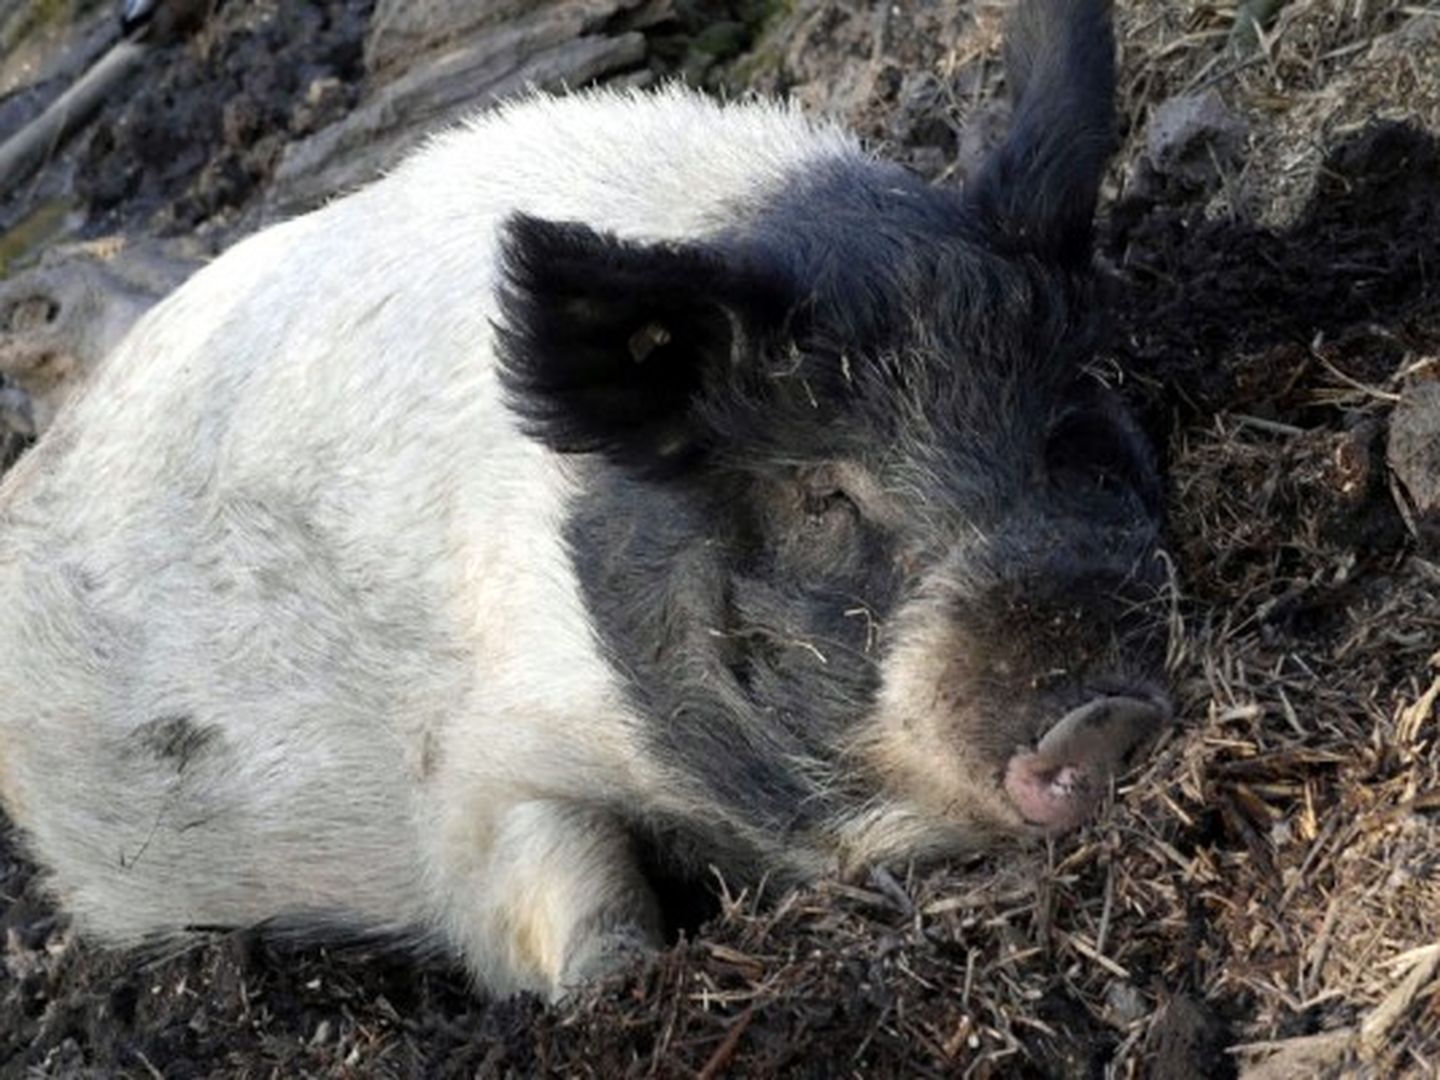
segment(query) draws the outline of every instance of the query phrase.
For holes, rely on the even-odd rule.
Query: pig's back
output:
[[[103,482],[109,502],[150,503],[155,482],[198,490],[214,479],[265,486],[310,459],[333,484],[332,499],[354,484],[388,493],[401,517],[432,507],[423,477],[436,476],[447,489],[456,475],[474,472],[475,458],[513,455],[539,463],[540,453],[515,447],[513,424],[501,404],[493,366],[499,233],[504,220],[518,212],[644,239],[694,239],[731,229],[823,160],[862,157],[850,136],[774,104],[723,107],[677,88],[654,95],[606,92],[522,101],[439,136],[387,178],[314,214],[266,230],[228,251],[150,313],[101,368],[84,400],[1,489],[10,506],[34,500],[40,489],[67,490]]]

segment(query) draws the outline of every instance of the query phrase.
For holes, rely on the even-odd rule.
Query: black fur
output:
[[[696,245],[628,243],[574,223],[552,223],[519,214],[508,223],[505,250],[507,287],[502,294],[503,325],[499,329],[505,360],[503,375],[515,411],[525,419],[529,433],[561,452],[602,451],[631,465],[678,468],[700,451],[699,433],[691,422],[690,404],[724,369],[749,336],[772,332],[790,304],[783,286],[742,261]]]

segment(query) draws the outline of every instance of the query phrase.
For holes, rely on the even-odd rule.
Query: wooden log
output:
[[[145,43],[126,40],[114,46],[40,115],[0,145],[0,194],[8,193],[53,155],[70,135],[94,114],[110,94],[116,92],[136,68],[149,49]]]

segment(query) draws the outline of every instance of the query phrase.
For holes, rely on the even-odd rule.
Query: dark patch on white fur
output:
[[[216,728],[197,725],[192,718],[184,715],[173,715],[160,717],[139,726],[131,737],[136,744],[159,760],[172,766],[176,772],[183,772],[220,737]]]

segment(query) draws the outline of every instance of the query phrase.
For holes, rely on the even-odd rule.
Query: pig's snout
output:
[[[1018,753],[1009,760],[1004,780],[1005,790],[1023,817],[1030,822],[1056,831],[1072,828],[1083,822],[1101,801],[1111,777],[1131,753],[1155,736],[1171,719],[1169,704],[1157,698],[1109,696],[1093,700],[1067,713],[1046,732],[1035,749]]]

